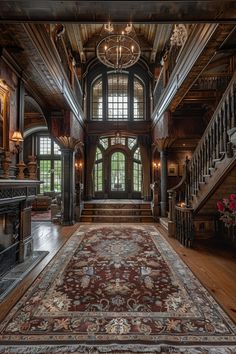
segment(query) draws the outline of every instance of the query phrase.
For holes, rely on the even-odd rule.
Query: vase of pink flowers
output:
[[[221,214],[220,219],[222,222],[223,220],[224,225],[229,228],[230,227],[236,226],[236,194],[232,194],[227,198],[223,198],[223,200],[217,202],[217,207],[220,214]]]

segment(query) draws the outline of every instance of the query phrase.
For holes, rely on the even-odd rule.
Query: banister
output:
[[[226,99],[230,91],[233,87],[236,81],[236,71],[235,71],[231,80],[219,103],[218,104],[214,113],[205,130],[192,156],[192,161],[195,156],[198,152],[202,144],[202,143],[207,135],[213,123],[220,112],[220,110],[225,102]]]

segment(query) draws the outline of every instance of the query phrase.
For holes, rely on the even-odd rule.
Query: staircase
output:
[[[146,223],[153,222],[153,218],[151,208],[151,203],[147,202],[133,201],[120,201],[111,200],[109,201],[96,201],[84,203],[84,207],[80,220],[82,222],[88,222],[121,223],[137,223],[141,222]]]
[[[236,72],[233,77],[221,100],[192,157],[191,161],[187,160],[183,177],[180,183],[169,191],[169,211],[170,215],[168,223],[168,229],[169,235],[174,236],[185,246],[191,247],[194,238],[214,234],[217,211],[216,202],[222,198],[226,198],[231,194],[236,192],[236,88]]]

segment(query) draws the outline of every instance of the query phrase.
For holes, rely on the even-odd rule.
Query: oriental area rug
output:
[[[11,311],[0,326],[0,353],[86,353],[126,352],[205,354],[225,354],[236,353],[236,326],[196,278],[164,239],[152,225],[114,224],[93,225],[81,225],[76,233],[72,236]]]

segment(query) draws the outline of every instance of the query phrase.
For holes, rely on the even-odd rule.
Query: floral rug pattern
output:
[[[106,344],[111,344],[121,350],[126,349],[131,345],[143,346],[151,351],[163,344],[173,346],[203,346],[211,348],[219,345],[223,353],[231,353],[236,343],[236,327],[224,312],[153,226],[131,225],[106,225],[97,226],[93,225],[82,225],[77,232],[66,244],[13,309],[0,326],[0,341],[5,344],[15,342],[49,342],[89,345],[98,350]]]

